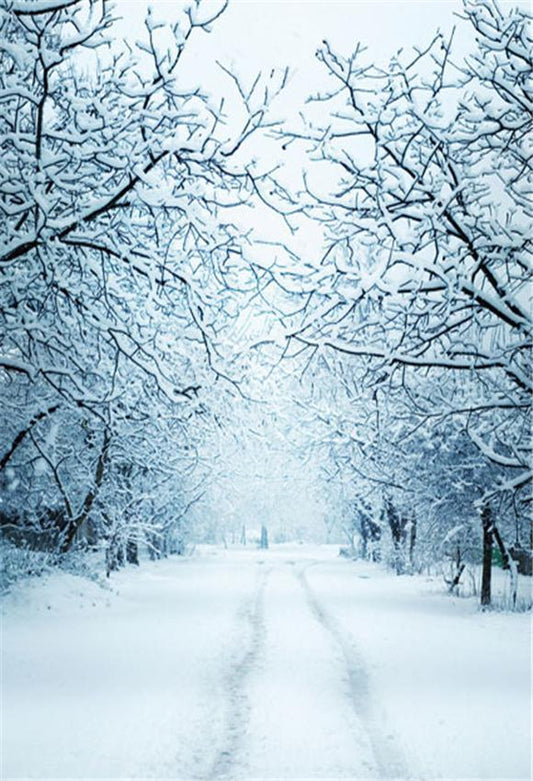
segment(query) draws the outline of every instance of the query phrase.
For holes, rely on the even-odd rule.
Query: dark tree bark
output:
[[[361,537],[362,541],[361,548],[361,554],[365,561],[368,557],[368,536],[369,536],[367,527],[363,519],[361,523]]]
[[[261,530],[260,548],[263,549],[268,549],[269,545],[268,540],[268,531],[265,525],[262,525]]]
[[[153,533],[148,536],[148,544],[149,556],[151,560],[156,560],[160,559],[162,555],[161,550],[161,544],[160,537],[158,533]]]
[[[457,565],[456,572],[452,580],[447,582],[449,586],[449,591],[451,594],[458,585],[459,585],[461,577],[466,566],[464,562]]]
[[[492,530],[494,538],[500,550],[502,557],[503,569],[508,570],[510,565],[509,562],[510,554],[505,545],[500,534],[498,529],[493,522]]]
[[[102,447],[97,462],[94,481],[92,486],[85,497],[81,511],[76,517],[72,517],[69,523],[64,537],[60,547],[60,552],[65,553],[69,551],[74,541],[77,532],[87,518],[103,481],[105,471],[105,467],[108,457],[110,438],[109,431],[104,430]]]
[[[484,505],[481,514],[481,518],[483,533],[483,553],[482,574],[481,597],[481,604],[484,608],[491,605],[491,586],[492,564],[493,536],[493,528],[492,515],[489,505]]]
[[[416,516],[413,514],[411,521],[410,531],[409,550],[409,560],[411,571],[413,570],[414,564],[414,552],[416,543],[417,525]]]
[[[106,551],[106,576],[109,577],[112,572],[117,570],[124,565],[125,556],[124,553],[124,547],[122,541],[114,535],[109,541],[108,547]]]
[[[379,543],[381,536],[381,527],[368,516],[362,515],[360,522],[360,529],[362,540],[362,555],[364,559],[372,558],[375,561],[380,559],[374,545],[369,546],[370,543]]]
[[[406,534],[407,519],[400,514],[388,498],[385,507],[387,520],[390,528],[393,541],[394,553],[394,563],[396,574],[401,575],[404,571],[404,546]]]
[[[24,440],[31,430],[39,421],[52,414],[61,406],[56,404],[43,411],[38,413],[29,421],[28,425],[17,434],[9,448],[0,460],[0,472],[4,469],[7,464],[16,450]]]
[[[127,563],[139,565],[138,544],[136,540],[128,539],[126,547],[126,557]]]

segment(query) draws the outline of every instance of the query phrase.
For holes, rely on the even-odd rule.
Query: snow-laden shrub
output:
[[[40,576],[51,571],[53,566],[57,564],[57,555],[47,552],[37,551],[24,547],[18,547],[12,543],[5,540],[0,540],[0,591],[3,592],[9,589],[13,584],[19,580],[30,577]]]
[[[61,555],[51,552],[33,550],[28,547],[18,546],[7,540],[0,538],[0,592],[6,592],[15,582],[32,577],[39,577],[57,570],[58,568],[66,572],[100,582],[104,570],[103,557],[100,552],[92,553],[80,550],[73,551],[66,555]]]

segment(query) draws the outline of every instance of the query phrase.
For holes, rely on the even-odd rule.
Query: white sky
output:
[[[451,29],[456,21],[453,13],[461,11],[461,2],[457,0],[383,0],[338,2],[334,0],[230,0],[228,9],[215,23],[209,36],[199,33],[196,42],[194,63],[197,76],[203,73],[209,61],[219,60],[236,68],[239,74],[252,74],[262,69],[289,66],[294,74],[293,79],[302,98],[317,87],[325,70],[315,59],[315,52],[325,38],[334,47],[348,55],[360,40],[368,47],[373,60],[385,63],[399,48],[425,42],[439,27],[444,32]],[[115,7],[125,21],[123,29],[126,35],[139,34],[144,13],[149,3],[144,0],[118,0]],[[151,5],[155,15],[169,21],[176,20],[184,3],[178,1],[158,0]],[[205,9],[211,11],[220,6],[219,0],[203,0]]]
[[[461,0],[383,0],[338,2],[334,0],[229,0],[229,7],[214,24],[209,35],[198,29],[188,44],[180,69],[182,87],[200,87],[203,93],[211,94],[217,103],[223,94],[226,98],[226,112],[232,119],[231,100],[236,88],[216,63],[220,62],[250,85],[258,72],[268,75],[272,69],[290,67],[288,86],[272,105],[274,117],[295,124],[307,97],[332,87],[325,68],[314,56],[325,38],[333,49],[348,56],[360,40],[368,47],[368,58],[384,66],[398,49],[427,44],[439,27],[445,34],[458,21],[454,14],[461,11]],[[178,20],[184,7],[191,4],[180,0],[116,0],[116,12],[124,18],[114,33],[132,39],[144,38],[142,22],[149,4],[156,18],[171,22]],[[300,166],[299,156],[304,156],[304,147],[296,145],[280,158],[279,144],[269,148],[263,138],[259,152],[265,168],[282,160],[296,171]],[[307,252],[316,244],[317,234],[309,225],[297,238],[296,250]],[[258,218],[273,236],[280,231],[279,219],[270,214],[261,214]],[[201,5],[207,16],[222,6],[221,0],[205,0]],[[292,186],[292,170],[286,168]]]
[[[289,66],[293,72],[291,91],[294,100],[302,99],[320,86],[325,70],[315,59],[315,52],[324,39],[345,55],[350,54],[359,40],[368,46],[368,54],[374,62],[385,64],[398,49],[428,42],[437,29],[448,33],[458,21],[456,14],[462,11],[462,0],[229,0],[229,7],[215,23],[209,36],[198,31],[194,45],[190,47],[188,63],[198,79],[202,78],[204,88],[210,89],[209,64],[218,59],[226,65],[234,66],[240,75],[254,74],[259,70]],[[184,6],[192,4],[180,0],[116,0],[116,11],[125,18],[120,31],[130,37],[140,34],[146,9],[150,4],[155,16],[170,21],[176,20]],[[201,7],[212,13],[223,4],[221,0],[203,0]],[[500,0],[500,6],[520,6],[530,8],[531,4],[522,0]],[[461,32],[472,35],[468,25],[459,24],[455,44],[460,44]]]

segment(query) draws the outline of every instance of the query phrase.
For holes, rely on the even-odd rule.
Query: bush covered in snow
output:
[[[19,547],[7,541],[0,539],[0,591],[6,591],[14,583],[22,578],[40,576],[51,571],[57,563],[57,556],[52,553],[32,550],[26,547]]]

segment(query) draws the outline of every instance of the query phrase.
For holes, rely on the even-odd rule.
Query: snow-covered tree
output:
[[[172,429],[182,420],[206,412],[212,381],[227,375],[230,357],[225,332],[238,318],[240,300],[257,292],[257,280],[240,260],[247,236],[231,222],[228,209],[250,201],[265,178],[243,150],[252,134],[269,125],[268,103],[285,78],[275,73],[244,91],[236,77],[231,85],[238,98],[231,122],[225,122],[223,95],[217,101],[181,75],[184,55],[224,12],[225,4],[196,3],[178,15],[176,23],[162,24],[148,11],[143,39],[134,45],[114,38],[113,8],[106,0],[18,0],[1,4],[0,84],[2,147],[0,206],[2,211],[0,396],[10,414],[2,431],[1,468],[23,473],[25,488],[45,485],[51,507],[62,516],[60,550],[68,551],[90,514],[97,512],[108,540],[138,506],[137,487],[146,500],[146,480],[156,464],[158,447],[170,447],[158,470],[164,474],[183,454]],[[16,475],[5,479],[8,488],[22,481]],[[50,431],[62,428],[51,447]],[[6,492],[11,504],[18,492]]]
[[[312,161],[303,195],[310,213],[325,228],[326,248],[320,263],[293,267],[292,280],[300,272],[305,314],[294,317],[288,328],[289,354],[304,349],[315,355],[337,351],[365,367],[367,385],[395,399],[402,396],[419,422],[451,417],[459,421],[486,460],[496,466],[494,481],[482,495],[480,502],[495,509],[499,501],[520,503],[530,496],[531,470],[528,425],[531,412],[530,224],[532,215],[529,196],[532,178],[529,149],[531,130],[531,40],[525,11],[502,8],[490,0],[466,1],[460,27],[471,40],[470,53],[463,55],[440,32],[424,48],[399,52],[386,68],[374,66],[361,45],[347,58],[324,43],[317,55],[331,77],[332,91],[319,97],[319,112],[308,111],[305,127],[285,132],[284,140],[310,144]]]

